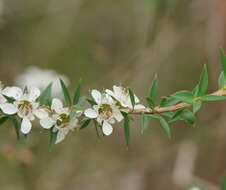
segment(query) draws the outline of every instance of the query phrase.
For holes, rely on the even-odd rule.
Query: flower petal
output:
[[[119,110],[115,109],[114,111],[114,115],[115,119],[119,122],[123,120],[123,116],[121,112]]]
[[[7,101],[5,97],[1,94],[0,95],[0,103],[6,103]]]
[[[135,99],[135,103],[139,103],[140,101],[136,95],[134,95]]]
[[[29,119],[25,118],[23,118],[21,125],[21,131],[22,133],[27,134],[29,133],[32,127],[32,125]]]
[[[97,118],[98,115],[96,111],[90,108],[89,108],[87,109],[86,109],[84,113],[86,117],[91,118]]]
[[[68,128],[72,130],[78,126],[78,119],[76,118],[72,118],[69,124],[69,127]]]
[[[108,136],[113,132],[113,128],[108,122],[104,121],[102,128],[103,132],[106,136]]]
[[[36,87],[29,87],[28,92],[28,97],[30,101],[34,101],[39,97],[41,93],[39,89]]]
[[[21,89],[17,87],[6,87],[2,92],[2,94],[6,96],[11,97],[17,100],[18,99],[22,96],[23,92],[22,89]]]
[[[37,109],[33,111],[34,114],[37,118],[42,119],[48,117],[48,113],[43,109]]]
[[[60,113],[64,112],[63,105],[62,101],[60,99],[56,98],[55,97],[52,101],[51,109],[54,110],[59,114],[62,114]]]
[[[113,97],[115,97],[115,96],[114,92],[108,89],[106,89],[105,92],[109,95]]]
[[[55,144],[57,144],[61,142],[65,139],[65,135],[62,131],[58,131],[56,140]]]
[[[55,125],[55,123],[53,119],[49,117],[45,117],[47,118],[43,118],[40,120],[40,124],[43,128],[48,129],[49,129]]]
[[[101,102],[102,97],[101,93],[97,90],[93,90],[92,89],[91,94],[97,104],[100,104]]]
[[[125,88],[124,88],[120,86],[115,86],[114,84],[113,89],[114,93],[117,98],[117,99],[121,99],[123,97],[121,96],[126,96],[127,93]]]
[[[145,106],[140,104],[136,105],[135,104],[134,109],[145,109]]]
[[[15,114],[18,110],[14,104],[8,103],[2,103],[4,104],[0,104],[0,107],[3,112],[4,113],[10,115],[11,115]]]

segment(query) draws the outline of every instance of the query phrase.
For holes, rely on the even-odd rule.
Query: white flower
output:
[[[0,108],[3,112],[4,113],[10,115],[12,115],[16,113],[17,111],[16,107],[13,105],[9,103],[7,103],[7,99],[3,96],[3,86],[1,82],[0,83]]]
[[[74,117],[72,118],[70,118],[70,112],[69,108],[63,106],[62,100],[55,98],[52,100],[51,111],[52,114],[48,117],[41,119],[40,122],[41,126],[46,129],[50,129],[50,128],[54,127],[52,131],[57,132],[56,144],[64,140],[69,131],[73,130],[77,125],[78,124],[78,120],[77,117],[79,116],[80,112],[78,111],[76,112]]]
[[[37,67],[33,66],[30,66],[20,75],[15,78],[15,81],[16,85],[21,86],[35,86],[42,90],[44,90],[48,84],[52,82],[53,83],[52,94],[56,96],[60,95],[61,91],[61,87],[59,82],[59,78],[60,78],[64,81],[66,85],[69,85],[69,80],[66,76],[59,74],[53,70],[47,69],[41,69]]]
[[[21,118],[22,118],[21,128],[21,132],[25,134],[29,133],[32,127],[32,125],[31,121],[35,119],[35,116],[39,118],[40,119],[48,116],[47,115],[46,112],[42,109],[39,108],[39,104],[35,101],[40,95],[40,91],[39,89],[35,87],[31,87],[24,90],[24,92],[21,88],[15,87],[7,87],[1,92],[6,96],[12,98],[15,100],[13,103],[9,103],[3,107],[1,107],[2,111],[7,114],[9,114],[9,110],[16,113]]]
[[[198,187],[192,187],[188,190],[202,190]]]
[[[129,109],[133,109],[133,107],[129,93],[129,91],[128,89],[121,86],[115,86],[114,84],[113,89],[113,91],[111,90],[106,89],[106,93],[111,96],[119,102],[120,104],[121,109],[126,112],[127,112],[129,107]],[[141,109],[146,108],[142,105],[137,103],[141,102],[140,101],[136,95],[134,95],[135,99],[135,104],[134,109]]]
[[[91,94],[97,104],[93,106],[93,109],[89,108],[90,109],[86,109],[84,113],[86,117],[91,118],[96,118],[98,123],[103,126],[102,127],[103,132],[105,135],[109,135],[112,133],[113,129],[112,125],[110,125],[115,123],[115,121],[121,122],[119,121],[123,120],[123,117],[119,109],[115,106],[115,102],[114,101],[110,96],[106,94],[102,94],[98,91],[96,90],[92,90]]]

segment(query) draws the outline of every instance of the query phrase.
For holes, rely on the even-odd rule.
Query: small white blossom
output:
[[[120,105],[119,106],[121,109],[122,110],[126,112],[130,109],[133,109],[133,107],[131,99],[129,94],[129,90],[128,89],[121,86],[115,86],[114,84],[113,89],[113,91],[108,89],[106,89],[106,93],[111,96],[115,99],[117,100]],[[139,109],[146,108],[142,105],[137,103],[141,102],[140,101],[136,95],[134,95],[135,99],[135,104],[134,109]]]
[[[188,190],[202,190],[198,187],[192,187]]]
[[[40,95],[40,91],[39,89],[35,87],[31,87],[24,90],[24,92],[21,88],[15,87],[7,87],[1,92],[6,96],[12,98],[15,100],[13,103],[9,103],[3,107],[1,107],[2,111],[6,114],[9,114],[9,110],[13,113],[17,113],[17,115],[21,118],[22,118],[21,128],[21,132],[25,134],[29,133],[32,127],[32,123],[31,123],[35,118],[35,116],[41,119],[42,118],[47,117],[47,115],[45,111],[39,108],[39,104],[35,101]]]
[[[0,81],[0,108],[3,112],[4,113],[10,115],[12,115],[16,113],[17,111],[16,107],[13,105],[9,103],[7,103],[7,99],[3,96],[3,85]]]
[[[52,101],[51,109],[50,113],[51,112],[50,116],[47,117],[40,120],[40,123],[43,128],[48,129],[54,127],[52,131],[57,132],[56,144],[64,140],[64,139],[68,133],[76,127],[78,123],[78,119],[77,118],[80,114],[80,112],[78,111],[76,112],[74,117],[72,118],[70,118],[70,111],[68,107],[63,107],[63,104],[61,100],[56,98],[55,97]]]
[[[112,125],[110,124],[114,124],[116,120],[117,121],[119,122],[123,120],[123,117],[120,111],[116,106],[114,100],[108,95],[104,93],[102,95],[99,91],[95,90],[92,90],[91,94],[97,105],[94,105],[93,108],[86,109],[84,113],[86,117],[91,118],[96,118],[98,123],[103,126],[102,127],[103,132],[105,135],[109,135],[112,133],[113,129]]]
[[[21,74],[15,78],[15,81],[16,85],[21,86],[35,86],[42,90],[44,90],[48,84],[52,82],[53,86],[52,90],[52,94],[56,96],[59,96],[61,92],[61,87],[59,82],[59,78],[60,78],[64,81],[67,86],[69,85],[69,79],[65,76],[57,73],[56,71],[48,69],[41,69],[37,67],[33,66],[30,66]]]

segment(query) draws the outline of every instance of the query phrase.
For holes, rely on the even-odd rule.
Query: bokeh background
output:
[[[220,67],[218,55],[220,47],[225,47],[226,31],[226,0],[28,0],[0,0],[0,78],[6,85],[13,85],[18,83],[18,77],[29,69],[36,67],[40,69],[56,72],[68,79],[71,90],[80,78],[83,82],[83,94],[87,95],[92,88],[100,89],[109,88],[114,84],[121,84],[131,87],[139,97],[144,97],[153,77],[157,72],[160,79],[160,95],[169,95],[177,90],[191,89],[195,86],[204,63],[208,65],[210,73],[210,92],[217,88],[217,78],[220,71]],[[11,123],[0,127],[0,189],[5,190],[60,190],[64,189],[71,190],[107,190],[164,190],[168,189],[177,190],[187,189],[191,185],[198,186],[206,190],[217,190],[219,184],[226,173],[226,121],[225,117],[226,105],[223,101],[205,105],[199,114],[196,127],[192,127],[182,122],[173,126],[173,139],[168,139],[158,123],[151,122],[149,129],[142,135],[140,131],[139,119],[135,119],[132,128],[132,134],[130,148],[125,147],[122,128],[120,124],[115,129],[114,134],[107,138],[96,138],[94,127],[78,132],[70,133],[64,142],[52,148],[48,146],[49,140],[47,134],[39,131],[38,124],[25,142],[17,142]],[[33,78],[37,81],[41,81],[43,77]],[[42,82],[47,85],[49,81]]]

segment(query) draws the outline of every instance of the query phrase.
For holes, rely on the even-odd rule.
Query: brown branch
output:
[[[167,112],[174,112],[181,109],[186,108],[191,106],[192,105],[184,102],[181,103],[178,103],[178,104],[166,107],[157,107],[152,109],[152,108],[136,109],[130,111],[129,113],[134,114],[143,114],[141,113],[148,114],[157,114],[155,113],[159,114]],[[215,92],[210,95],[221,96],[226,96],[226,90],[219,90]]]

